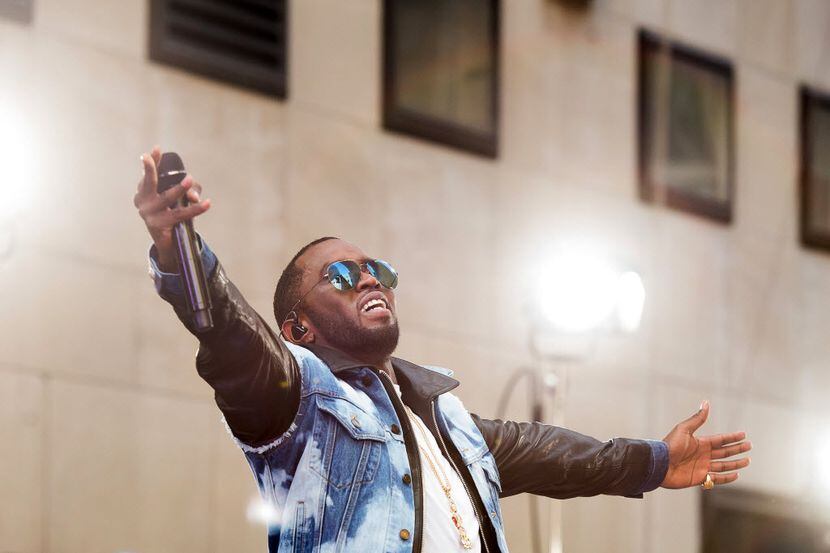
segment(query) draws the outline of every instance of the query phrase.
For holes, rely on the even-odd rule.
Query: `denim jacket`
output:
[[[483,419],[468,412],[451,390],[459,384],[448,370],[391,359],[402,393],[402,400],[393,390],[389,376],[326,347],[285,344],[244,300],[205,243],[201,254],[213,297],[214,331],[194,333],[185,306],[179,276],[159,271],[151,248],[150,271],[160,295],[172,305],[180,319],[201,341],[196,361],[198,373],[213,387],[228,428],[248,460],[261,494],[276,515],[268,527],[269,552],[318,551],[420,551],[423,528],[421,468],[412,428],[402,406],[404,402],[422,419],[461,478],[480,523],[483,552],[508,552],[498,498],[524,492],[559,498],[604,494],[640,497],[660,484],[668,467],[665,443],[621,438],[602,442],[569,430],[541,424]]]

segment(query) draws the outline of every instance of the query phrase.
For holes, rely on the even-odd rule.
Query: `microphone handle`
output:
[[[193,321],[196,331],[203,332],[214,328],[211,313],[211,301],[204,270],[192,221],[188,220],[174,225],[174,236],[181,276],[189,309],[193,317]],[[185,206],[189,203],[184,197],[180,202],[180,206]]]

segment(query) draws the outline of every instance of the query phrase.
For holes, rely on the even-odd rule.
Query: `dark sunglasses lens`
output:
[[[349,261],[338,261],[330,265],[327,272],[328,279],[335,288],[340,291],[347,290],[354,288],[359,281],[360,277],[360,268],[355,262]]]
[[[367,263],[367,268],[372,275],[379,281],[381,285],[392,290],[397,286],[398,278],[397,273],[393,267],[385,261],[377,259]]]

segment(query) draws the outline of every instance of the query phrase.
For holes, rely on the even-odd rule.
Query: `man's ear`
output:
[[[285,321],[283,324],[281,331],[284,337],[293,343],[314,343],[314,334],[310,329],[297,319],[292,318]]]

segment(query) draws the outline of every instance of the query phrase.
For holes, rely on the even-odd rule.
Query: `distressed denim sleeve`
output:
[[[181,321],[199,341],[196,365],[198,373],[215,390],[215,399],[235,437],[244,444],[255,447],[266,444],[282,435],[289,427],[297,411],[300,397],[300,380],[297,362],[283,342],[255,310],[250,306],[236,287],[227,277],[221,264],[206,243],[199,237],[200,251],[211,297],[214,328],[205,332],[196,332],[193,327],[179,274],[163,272],[159,269],[156,248],[151,246],[149,256],[150,272],[160,296],[171,305]]]

